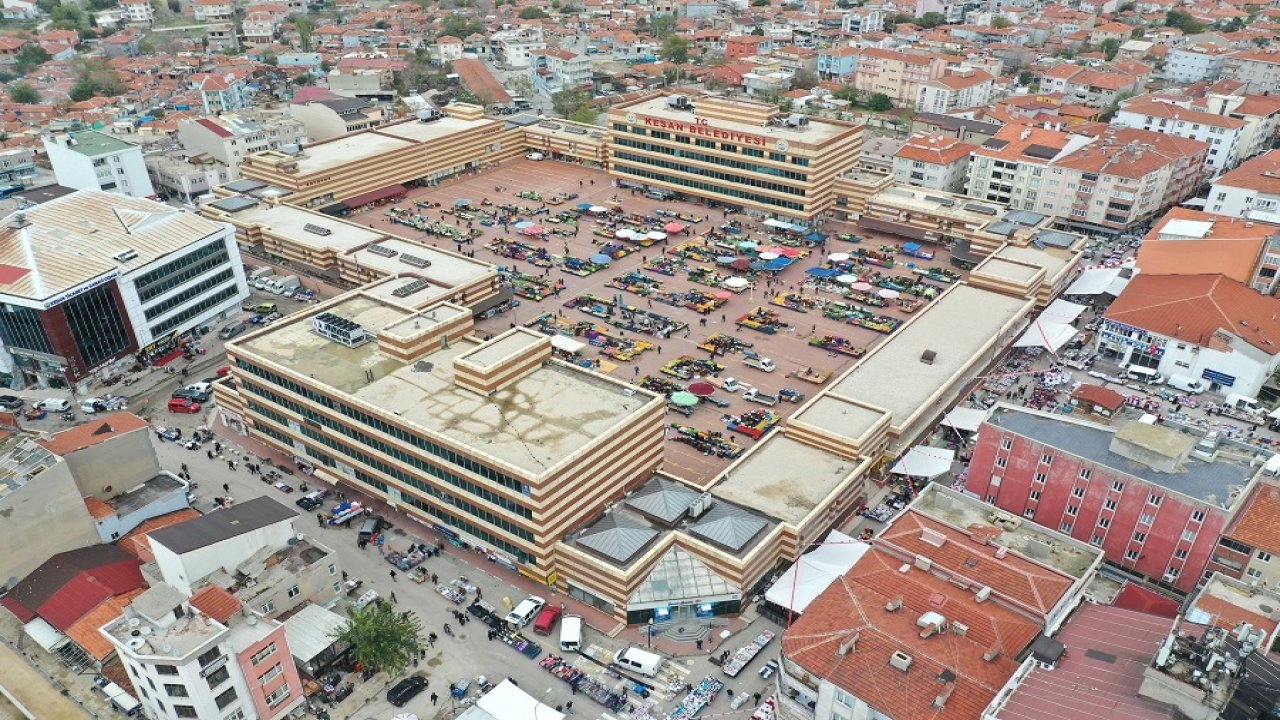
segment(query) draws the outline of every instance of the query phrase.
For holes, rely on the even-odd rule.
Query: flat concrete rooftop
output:
[[[417,143],[425,143],[475,128],[499,124],[496,120],[489,118],[470,120],[448,116],[428,122],[413,121],[378,127],[370,133],[382,136],[389,136]]]
[[[999,278],[1018,283],[1026,283],[1034,279],[1041,272],[1041,267],[1034,263],[1016,262],[994,256],[982,262],[979,268],[975,268],[975,274]]]
[[[371,157],[407,148],[419,143],[398,137],[366,131],[340,137],[327,141],[307,145],[301,155],[296,156],[299,173],[304,175],[322,171],[351,163],[367,157]]]
[[[1030,301],[980,289],[966,284],[958,284],[934,301],[829,388],[829,393],[887,409],[892,415],[893,425],[899,425],[914,414],[936,394],[953,381],[955,376],[1008,324],[1029,310]],[[926,349],[937,353],[931,365],[920,361]]]
[[[1255,470],[1242,463],[1222,459],[1206,462],[1191,456],[1185,461],[1182,473],[1161,472],[1112,452],[1110,448],[1115,429],[1064,418],[1046,416],[1014,408],[998,407],[987,420],[992,424],[1085,459],[1195,499],[1227,507],[1231,488],[1246,485]]]
[[[833,434],[853,440],[859,440],[885,416],[884,412],[868,408],[846,399],[824,394],[791,418],[791,422],[805,423],[822,429]]]
[[[555,362],[541,366],[529,374],[487,397],[454,384],[453,359],[476,350],[483,344],[465,339],[421,357],[433,364],[427,373],[380,353],[376,341],[352,349],[323,337],[312,331],[311,316],[323,310],[351,320],[373,332],[411,317],[411,313],[360,292],[306,315],[293,315],[239,345],[243,352],[309,374],[317,383],[401,417],[404,421],[439,434],[528,473],[542,473],[609,430],[638,416],[642,408],[657,397],[639,389],[627,395],[627,385]],[[372,371],[373,381],[366,380],[366,371]]]
[[[792,524],[798,524],[841,483],[858,469],[860,461],[842,458],[830,452],[791,439],[775,431],[723,474],[720,481],[710,489],[714,495]]]
[[[318,251],[336,250],[345,251],[371,243],[383,238],[385,234],[320,214],[308,211],[286,204],[271,205],[260,203],[253,207],[238,211],[232,217],[235,221],[260,223],[273,233],[299,245]],[[328,235],[317,234],[306,230],[307,225],[327,228],[332,232]]]
[[[851,129],[851,127],[829,123],[812,117],[807,127],[801,129],[784,126],[772,126],[766,127],[756,124],[725,120],[717,118],[708,118],[707,123],[713,127],[754,135],[780,139],[812,145],[827,141]],[[699,98],[693,98],[694,112],[667,107],[667,96],[660,96],[627,107],[628,112],[684,123],[692,123],[698,116],[695,109]]]
[[[540,345],[550,344],[550,337],[524,328],[517,328],[510,332],[499,336],[473,349],[461,356],[461,360],[482,368],[488,368],[508,358]]]
[[[916,210],[935,215],[943,215],[979,226],[987,224],[994,218],[990,215],[967,209],[966,204],[984,204],[975,199],[939,191],[928,190],[899,184],[895,184],[870,197],[868,203],[879,203]]]
[[[1007,245],[991,256],[997,259],[1037,265],[1045,269],[1047,278],[1052,279],[1062,272],[1075,262],[1077,252],[1071,250],[1047,247],[1043,249],[1031,245],[1025,246]],[[1083,237],[1079,237],[1075,247],[1083,246]]]
[[[490,263],[465,257],[430,246],[379,234],[383,239],[378,245],[397,253],[393,257],[381,256],[360,246],[364,243],[345,245],[346,254],[361,266],[377,269],[390,275],[409,274],[430,279],[436,283],[450,287],[455,287],[472,282],[496,271]],[[418,267],[404,262],[401,258],[406,254],[423,259],[431,264],[426,267]],[[360,250],[350,251],[351,247],[360,247]],[[344,231],[340,231],[328,237],[334,237]]]

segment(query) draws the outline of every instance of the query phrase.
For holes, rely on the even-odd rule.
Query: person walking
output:
[[[225,492],[229,494],[229,486],[228,482],[223,484],[224,492]]]
[[[432,706],[436,706],[439,698],[438,694],[435,692],[431,692],[430,698]]]
[[[188,464],[184,463],[180,466],[181,472],[185,473],[189,472]]]
[[[227,463],[229,470],[234,472],[236,469],[236,461],[228,459]]]
[[[389,595],[390,599],[393,604],[398,603],[398,601],[394,592],[393,590]]]
[[[214,446],[214,450],[215,454],[221,454],[222,447],[220,442],[215,441]]]
[[[389,573],[390,577],[393,582],[397,582],[396,581],[397,574],[395,570],[391,570]]]
[[[322,528],[324,527],[324,517],[323,513],[317,513],[316,517],[318,522],[318,526]]]

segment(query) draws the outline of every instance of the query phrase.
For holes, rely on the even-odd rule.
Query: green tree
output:
[[[674,34],[668,36],[663,43],[662,53],[662,57],[670,62],[682,65],[688,62],[690,43],[686,38]]]
[[[914,16],[902,13],[900,13],[895,15],[891,18],[890,25],[905,24],[911,24],[915,23],[916,19]]]
[[[1013,25],[1012,21],[1003,16],[998,16],[992,20],[992,27],[998,29],[1007,29]]]
[[[801,69],[795,72],[792,79],[792,85],[796,88],[808,90],[819,84],[820,80],[816,72]]]
[[[522,19],[544,19],[550,16],[540,8],[533,6],[529,6],[522,9],[519,13],[518,17]]]
[[[936,12],[927,12],[916,20],[916,24],[927,29],[934,28],[946,24],[947,20],[946,16],[942,13]]]
[[[1029,70],[1024,70],[1019,73],[1017,81],[1020,86],[1030,86],[1034,80],[1034,74]]]
[[[1178,28],[1185,34],[1189,35],[1201,33],[1207,28],[1204,24],[1198,21],[1187,12],[1180,10],[1171,10],[1166,14],[1165,24],[1166,26]]]
[[[51,59],[51,55],[38,45],[33,43],[29,43],[21,48],[15,57],[14,68],[19,75],[25,75]]]
[[[50,14],[53,29],[70,30],[82,30],[91,27],[88,17],[80,7],[68,4],[56,6]]]
[[[563,117],[568,117],[581,108],[588,105],[592,99],[590,93],[582,88],[569,88],[553,94],[551,98],[554,112]]]
[[[893,109],[892,99],[884,93],[875,93],[869,98],[866,105],[868,109],[874,112],[885,112]]]
[[[298,86],[304,86],[311,85],[315,82],[313,76],[309,73],[303,73],[294,79],[294,84]]]
[[[473,34],[483,32],[483,25],[468,17],[454,14],[445,18],[442,24],[442,32],[447,35],[463,39]]]
[[[1106,38],[1100,45],[1100,51],[1104,53],[1105,59],[1109,61],[1115,58],[1121,45],[1120,40],[1113,38]]]
[[[22,104],[35,104],[40,102],[41,97],[38,91],[33,87],[26,83],[18,83],[11,88],[9,92],[10,100],[15,103]]]
[[[385,671],[392,676],[400,674],[423,649],[422,628],[420,621],[412,611],[397,612],[394,606],[385,602],[375,602],[359,609],[347,607],[348,624],[330,634],[334,639],[350,646],[352,657],[367,668],[377,671]]]
[[[650,15],[649,24],[650,31],[654,38],[664,40],[674,32],[676,25],[676,18],[673,14],[667,13]]]
[[[315,27],[314,21],[303,15],[296,14],[289,17],[289,21],[293,26],[299,36],[299,41],[300,49],[305,52],[310,52],[312,48],[312,38]]]
[[[1246,25],[1246,20],[1242,17],[1237,16],[1231,19],[1221,27],[1226,32],[1236,32],[1242,30]]]
[[[568,115],[566,119],[585,124],[594,124],[599,116],[599,112],[594,108],[589,105],[578,108]]]
[[[1117,13],[1121,13],[1132,12],[1136,10],[1136,2],[1125,2],[1117,7]]]
[[[91,81],[86,77],[81,77],[73,86],[68,95],[71,100],[75,102],[80,102],[94,97],[96,90]]]
[[[858,102],[859,92],[855,85],[846,84],[834,92],[833,96],[837,99],[843,100],[852,103]]]

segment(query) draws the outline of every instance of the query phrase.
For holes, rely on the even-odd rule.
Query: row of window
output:
[[[235,271],[228,269],[176,294],[172,297],[144,310],[144,314],[148,320],[164,314],[168,311],[189,301],[192,297],[197,296],[233,278]]]
[[[791,184],[772,182],[744,176],[735,173],[723,172],[698,168],[696,171],[699,177],[709,177],[728,182],[803,197],[807,194],[805,189]],[[689,173],[691,169],[687,163],[644,156],[626,152],[615,152],[614,157],[641,163],[645,165]]]
[[[441,446],[403,428],[339,402],[330,397],[245,361],[239,359],[236,366],[260,378],[329,409],[334,410],[383,434],[395,438],[470,472],[525,495],[530,495],[529,487],[514,478],[449,449]],[[282,405],[290,408],[288,403],[276,401]]]
[[[322,425],[359,441],[364,445],[440,479],[491,504],[527,519],[532,519],[532,510],[502,495],[431,463],[422,460],[397,447],[338,423],[327,416],[304,407],[253,383],[244,383],[246,388],[300,415],[318,425]],[[349,454],[353,452],[344,445],[337,444],[318,432],[307,427],[302,427],[302,432],[334,449]],[[256,403],[250,403],[250,407],[286,427],[288,423],[284,417]]]
[[[739,148],[736,144],[722,142],[718,143],[712,140],[701,138],[694,139],[689,136],[657,129],[647,130],[641,126],[635,126],[629,127],[621,123],[613,123],[613,129],[618,132],[629,132],[635,135],[643,136],[647,135],[662,140],[673,140],[685,144],[693,143],[700,147],[711,149],[719,148],[722,152],[735,153],[741,153],[752,157],[763,158],[766,154],[758,148],[748,147]],[[775,152],[768,152],[769,159],[776,162],[784,163],[788,162],[801,167],[807,167],[811,164],[809,158],[794,155],[789,157],[785,153]],[[616,144],[625,144],[634,147],[633,141],[619,143],[620,137],[616,134],[613,139]]]
[[[673,184],[692,189],[724,196],[739,198],[765,205],[789,210],[800,211],[804,209],[803,203],[775,198],[735,187],[727,187],[679,175],[673,175],[649,169],[615,162],[614,168],[620,172],[630,175]],[[620,152],[614,154],[614,160],[629,160],[645,165],[675,165],[677,170],[685,169],[674,163],[640,157],[630,153]],[[741,177],[734,182],[742,182]]]
[[[184,323],[216,306],[238,294],[239,288],[234,284],[209,296],[202,301],[154,326],[150,326],[153,337],[159,337],[180,326]]]
[[[745,171],[786,178],[803,182],[808,179],[808,174],[761,164],[743,161],[665,145],[634,140],[623,137],[614,138],[614,144],[641,150],[662,153],[668,155]]]
[[[205,246],[145,274],[136,279],[134,283],[141,301],[145,302],[204,273],[229,262],[229,256],[224,242],[217,242]]]

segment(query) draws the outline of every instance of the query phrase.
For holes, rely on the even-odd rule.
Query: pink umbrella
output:
[[[682,232],[687,228],[684,224],[676,222],[669,222],[664,227],[665,232],[673,234]]]
[[[874,288],[871,284],[863,282],[859,282],[852,285],[851,289],[861,292],[871,291]]]
[[[715,393],[715,387],[709,383],[703,382],[698,382],[688,385],[687,391],[699,397],[708,397]]]
[[[723,300],[728,300],[733,297],[733,293],[726,291],[719,291],[714,294],[715,298]]]

